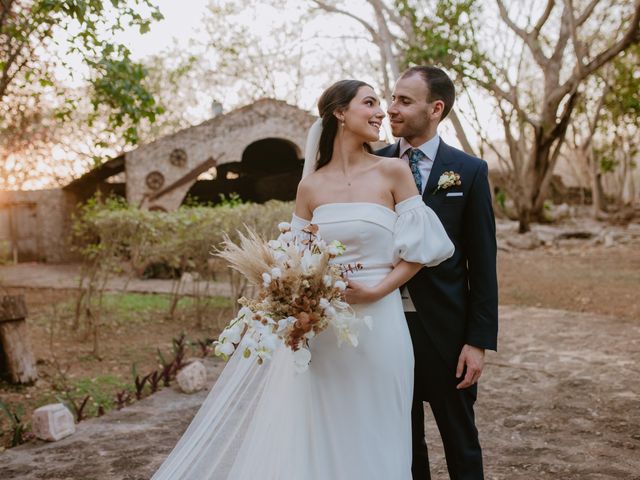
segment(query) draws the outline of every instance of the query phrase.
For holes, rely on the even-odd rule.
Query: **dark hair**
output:
[[[361,87],[366,86],[372,87],[363,81],[347,79],[336,82],[324,91],[320,97],[318,103],[318,108],[323,127],[319,143],[319,157],[318,157],[315,170],[320,168],[329,163],[333,153],[334,140],[338,130],[338,121],[334,113],[337,109],[346,108]],[[365,149],[368,145],[369,144],[365,144]]]
[[[415,74],[420,75],[426,84],[428,91],[429,98],[427,98],[428,103],[436,100],[440,100],[444,102],[444,107],[441,121],[448,115],[455,101],[455,88],[453,82],[445,72],[439,68],[431,66],[414,66],[403,72],[400,78],[405,78]]]

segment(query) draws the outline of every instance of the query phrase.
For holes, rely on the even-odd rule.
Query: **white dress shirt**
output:
[[[420,172],[422,181],[422,189],[421,194],[424,194],[428,179],[433,166],[434,160],[440,144],[440,136],[436,133],[433,137],[423,144],[418,147],[426,156],[418,162],[418,168]],[[415,312],[416,310],[406,286],[401,291],[404,312]],[[402,159],[409,163],[409,150],[413,148],[411,144],[403,138],[401,138],[399,151],[401,160]]]

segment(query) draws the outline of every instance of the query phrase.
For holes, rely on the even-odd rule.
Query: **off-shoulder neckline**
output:
[[[408,202],[416,198],[422,199],[421,195],[415,195],[395,204],[396,210],[393,210],[386,206],[376,202],[330,202],[319,205],[314,209],[312,213],[312,217],[318,209],[329,206],[352,205],[370,205],[378,207],[382,209],[395,215],[397,214],[397,207],[403,205]]]

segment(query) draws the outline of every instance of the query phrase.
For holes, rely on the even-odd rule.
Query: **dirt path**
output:
[[[76,289],[81,275],[81,264],[52,264],[28,262],[23,263],[0,266],[0,285],[11,288],[19,287],[32,288]],[[173,285],[172,280],[154,279],[141,279],[124,276],[114,276],[107,282],[106,291],[121,292],[152,293],[162,293],[171,294]],[[208,295],[229,296],[230,292],[229,287],[226,283],[211,282],[208,287]],[[181,293],[189,295],[193,288],[193,281],[183,281]],[[202,286],[199,291],[204,291]]]
[[[490,355],[481,385],[477,407],[478,424],[485,454],[487,480],[530,480],[534,479],[589,480],[619,479],[640,480],[640,384],[637,380],[640,362],[640,325],[632,320],[547,309],[503,307],[501,311],[500,353]],[[205,394],[187,396],[168,389],[121,411],[81,423],[75,436],[54,444],[32,443],[0,453],[0,477],[6,480],[57,479],[140,480],[149,478],[184,430]],[[448,479],[442,453],[432,421],[428,420],[428,437],[431,441],[433,480]],[[220,370],[211,363],[212,380]]]

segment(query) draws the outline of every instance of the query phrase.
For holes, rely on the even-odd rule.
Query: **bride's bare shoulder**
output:
[[[382,157],[376,156],[381,173],[394,177],[406,175],[410,171],[408,163],[397,157]]]
[[[297,188],[297,198],[306,201],[310,201],[318,190],[318,189],[322,184],[322,174],[316,171],[315,171],[303,177],[300,181]]]

